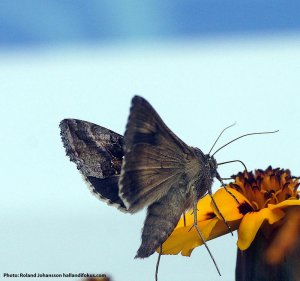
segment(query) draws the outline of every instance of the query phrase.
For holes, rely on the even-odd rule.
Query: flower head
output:
[[[274,226],[280,224],[289,208],[300,204],[298,188],[299,184],[298,178],[292,177],[289,170],[279,169],[274,169],[270,166],[265,170],[257,170],[254,172],[246,172],[240,173],[233,177],[234,181],[227,186],[229,193],[223,188],[219,189],[213,196],[216,203],[220,211],[233,231],[238,229],[238,240],[237,245],[240,250],[245,250],[250,246],[260,228],[267,237],[271,233]],[[180,220],[177,226],[171,235],[164,243],[162,247],[162,254],[177,254],[181,252],[182,255],[189,256],[194,248],[203,244],[196,231],[192,226],[194,217],[192,212],[188,211]],[[212,201],[208,194],[198,202],[198,210],[197,214],[199,227],[205,240],[209,240],[230,232]]]

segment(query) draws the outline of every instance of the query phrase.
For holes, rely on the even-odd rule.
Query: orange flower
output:
[[[270,234],[274,226],[281,222],[290,208],[294,206],[300,206],[299,193],[297,190],[299,183],[298,178],[292,177],[289,170],[279,169],[274,169],[270,166],[265,171],[261,170],[257,170],[253,173],[243,172],[233,177],[236,181],[227,185],[227,189],[235,196],[239,203],[223,188],[219,189],[214,195],[214,199],[220,211],[230,226],[232,230],[238,230],[238,240],[237,245],[240,250],[246,250],[251,244],[260,229],[266,237]],[[189,256],[194,248],[203,244],[196,231],[192,226],[194,217],[192,211],[188,211],[180,220],[173,232],[166,241],[162,244],[162,254],[176,254],[180,253],[185,256]],[[207,195],[198,202],[198,225],[206,241],[228,233],[229,231],[223,220],[211,201],[211,198]]]

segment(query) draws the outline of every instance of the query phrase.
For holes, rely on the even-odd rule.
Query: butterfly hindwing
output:
[[[75,119],[65,119],[60,123],[61,137],[67,154],[70,158],[70,160],[76,164],[78,169],[87,183],[92,193],[109,204],[114,205],[123,211],[126,211],[125,206],[119,196],[119,191],[118,184],[123,154],[123,137],[120,135],[112,131],[105,128],[89,122]]]

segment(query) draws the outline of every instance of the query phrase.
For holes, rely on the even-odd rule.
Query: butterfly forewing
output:
[[[133,145],[141,143],[147,143],[153,146],[159,146],[163,149],[170,149],[173,153],[177,154],[181,154],[182,152],[189,153],[189,147],[181,140],[168,128],[160,117],[154,109],[143,97],[136,96],[132,99],[132,103],[124,137],[125,141],[125,145],[124,152],[127,152],[132,149]]]
[[[119,183],[120,189],[120,196],[123,200],[129,212],[135,212],[153,203],[163,197],[178,181],[183,175],[188,174],[195,178],[199,170],[198,159],[197,159],[193,148],[189,147],[182,141],[167,127],[159,116],[149,103],[145,99],[135,96],[132,101],[132,104],[124,138],[124,158],[122,166],[122,171]]]
[[[109,204],[114,205],[123,211],[126,211],[125,206],[119,196],[119,191],[118,184],[123,154],[123,137],[120,135],[112,131],[105,128],[89,122],[75,119],[66,119],[60,122],[61,136],[67,154],[74,163],[76,163],[78,169],[87,183],[92,193]]]

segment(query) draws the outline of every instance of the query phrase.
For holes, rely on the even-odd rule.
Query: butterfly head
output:
[[[205,165],[206,169],[210,172],[211,179],[212,178],[216,177],[217,173],[217,169],[218,165],[217,162],[214,157],[208,154],[206,155],[205,156]]]
[[[195,150],[202,167],[202,173],[204,173],[206,178],[208,178],[212,179],[217,176],[217,169],[218,165],[217,162],[213,156],[209,154],[204,154],[199,148],[195,148]]]

